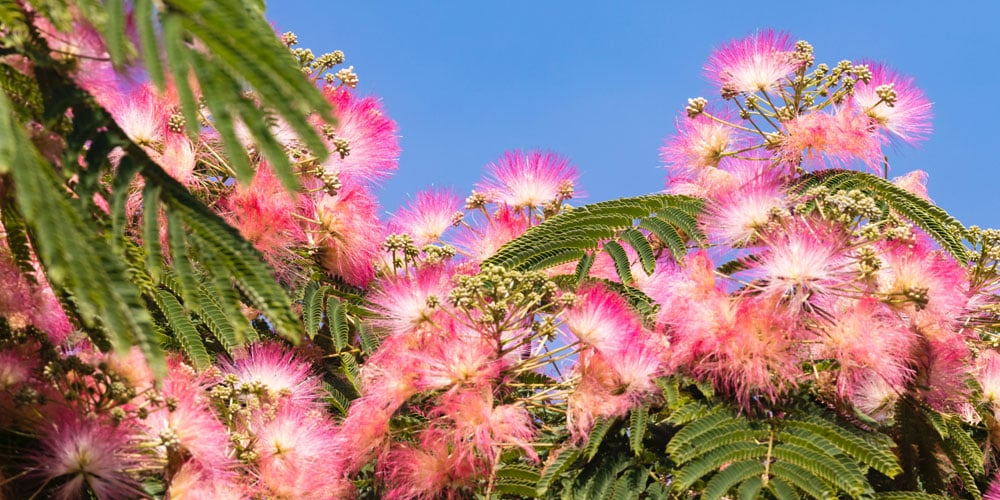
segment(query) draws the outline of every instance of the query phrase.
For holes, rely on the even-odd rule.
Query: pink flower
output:
[[[505,405],[495,406],[491,392],[492,388],[466,390],[444,394],[432,414],[447,420],[444,424],[454,432],[454,436],[457,441],[468,441],[476,451],[486,459],[489,464],[494,464],[504,447],[513,446],[519,447],[531,458],[538,460],[537,454],[530,444],[536,433],[531,416],[523,407],[515,405]]]
[[[677,133],[668,139],[660,150],[660,156],[662,161],[671,168],[683,171],[688,170],[692,171],[708,167],[718,167],[723,154],[737,149],[745,143],[745,138],[741,137],[737,129],[713,120],[706,115],[700,115],[694,118],[680,117],[677,123]],[[729,119],[726,115],[722,113],[722,118]]]
[[[330,144],[331,154],[323,165],[327,173],[340,175],[341,181],[351,179],[368,181],[385,179],[398,169],[399,149],[396,123],[385,115],[378,100],[373,97],[360,98],[344,87],[326,87],[323,92],[327,99],[333,106],[337,124],[332,131],[333,138]]]
[[[523,214],[505,205],[498,208],[487,221],[471,226],[462,226],[462,232],[456,237],[456,246],[473,261],[478,263],[494,254],[500,247],[524,233],[529,225],[529,221]]]
[[[817,163],[825,159],[835,166],[845,166],[859,160],[870,169],[877,170],[883,158],[880,137],[876,133],[871,118],[849,106],[843,106],[836,109],[834,113],[814,112],[804,114],[784,123],[784,136],[781,141],[779,149],[780,156],[788,165],[799,166],[803,161]]]
[[[295,257],[294,249],[305,244],[306,236],[300,222],[295,216],[299,201],[281,184],[268,165],[262,163],[258,168],[255,177],[249,186],[239,186],[219,203],[226,220],[240,231],[241,235],[249,241],[262,253],[269,264],[276,268],[280,277],[291,273],[290,263]]]
[[[790,300],[795,307],[809,300],[814,294],[825,295],[846,284],[851,279],[849,263],[845,257],[847,246],[844,235],[838,227],[823,224],[791,221],[780,229],[767,233],[763,238],[768,248],[760,257],[755,269],[760,272],[764,283],[762,287],[765,294]]]
[[[170,479],[167,492],[169,500],[198,500],[210,498],[214,500],[242,500],[248,498],[249,493],[243,485],[239,483],[235,474],[222,476],[208,473],[197,463],[189,461],[183,464],[177,472]]]
[[[902,176],[896,177],[892,179],[893,184],[927,201],[932,201],[929,196],[927,188],[928,172],[921,170],[914,170]]]
[[[147,442],[155,445],[154,450],[172,466],[176,467],[189,462],[197,464],[203,474],[213,477],[225,477],[236,463],[233,457],[228,430],[215,415],[206,396],[206,390],[209,380],[195,373],[178,359],[169,359],[168,376],[162,382],[162,395],[170,404],[158,408],[142,421]]]
[[[705,214],[701,222],[707,234],[720,243],[736,247],[741,247],[752,243],[776,214],[781,214],[785,204],[784,186],[776,168],[759,168],[760,162],[748,162],[743,165],[750,164],[754,172],[737,172],[737,178],[747,177],[740,185],[729,190],[721,190],[715,193],[708,199]]]
[[[343,464],[335,455],[337,448],[336,429],[322,413],[306,413],[303,409],[286,406],[274,416],[265,419],[254,426],[256,433],[255,449],[258,454],[258,487],[269,495],[281,498],[341,498],[345,495],[353,496],[354,491],[353,484],[343,476]]]
[[[526,154],[521,151],[508,151],[498,161],[487,166],[487,178],[476,186],[477,190],[482,192],[492,201],[518,209],[528,207],[540,207],[549,202],[560,201],[573,197],[578,175],[576,168],[565,159],[553,153],[533,151]]]
[[[982,400],[992,408],[995,415],[1000,416],[1000,353],[993,349],[986,349],[981,352],[977,361],[977,371],[976,378],[980,386],[982,393]]]
[[[439,241],[444,232],[452,226],[454,216],[462,207],[461,200],[449,190],[441,189],[429,189],[417,193],[415,199],[409,202],[405,208],[399,210],[389,221],[389,230],[393,233],[402,233],[409,234],[413,239],[414,244],[419,248],[425,245]]]
[[[601,286],[591,286],[577,292],[577,303],[572,307],[567,309],[564,314],[565,325],[571,334],[582,343],[603,352],[612,352],[630,336],[642,330],[641,322],[622,297]]]
[[[448,296],[452,289],[451,280],[454,271],[443,265],[419,267],[412,275],[390,277],[379,282],[379,287],[371,294],[371,302],[384,313],[372,321],[374,325],[386,329],[390,334],[401,335],[410,331],[424,323],[432,320],[442,308],[448,308]]]
[[[586,349],[579,354],[579,359],[575,369],[580,378],[568,400],[567,427],[576,439],[582,439],[587,435],[598,418],[622,416],[656,393],[655,378],[662,374],[660,352],[639,339],[632,336],[606,355],[591,349]]]
[[[768,91],[776,88],[783,78],[790,76],[797,68],[799,64],[789,56],[794,49],[794,44],[790,42],[788,33],[767,30],[761,31],[740,40],[735,40],[715,50],[711,55],[705,69],[707,76],[725,91],[746,92]]]
[[[815,355],[818,359],[835,359],[836,389],[841,396],[851,398],[855,389],[871,376],[879,377],[892,387],[902,387],[912,378],[913,372],[910,366],[912,351],[917,339],[911,329],[883,303],[872,298],[864,298],[858,301],[842,300],[833,315],[834,322],[822,331],[819,337],[819,348]]]
[[[378,202],[364,186],[348,182],[334,196],[320,193],[314,207],[314,218],[318,223],[312,232],[311,237],[320,250],[321,262],[327,272],[341,277],[348,283],[355,286],[364,286],[375,277],[374,263],[380,252],[383,235],[383,227],[377,216]]]
[[[460,386],[480,386],[491,383],[499,374],[504,364],[500,358],[496,343],[486,339],[476,332],[457,327],[452,331],[447,331],[437,335],[433,333],[428,335],[423,345],[410,352],[409,370],[416,374],[415,386],[422,391],[448,389]]]
[[[871,117],[880,128],[908,143],[915,143],[927,138],[931,131],[932,106],[922,90],[914,84],[913,78],[898,74],[889,67],[880,63],[868,63],[872,73],[872,78],[869,84],[859,83],[855,89],[852,103],[859,111]],[[890,96],[891,103],[883,100],[883,96]],[[892,93],[885,94],[889,86]]]
[[[472,448],[466,443],[452,441],[446,432],[432,427],[420,432],[418,443],[397,445],[379,461],[379,474],[384,478],[388,490],[383,498],[392,499],[430,499],[443,498],[454,499],[467,497],[476,480],[489,471],[483,462],[475,459]]]
[[[86,419],[69,412],[63,412],[47,422],[39,450],[32,455],[33,466],[31,474],[49,484],[58,484],[54,491],[54,497],[61,499],[82,498],[88,490],[101,499],[123,499],[139,497],[143,495],[140,485],[126,473],[141,464],[138,457],[139,451],[130,445],[131,433],[122,426],[116,427],[109,423]]]
[[[312,365],[298,357],[290,350],[277,343],[256,344],[250,348],[248,354],[232,363],[225,371],[236,376],[239,383],[250,388],[260,387],[264,391],[264,395],[273,402],[286,404],[301,408],[307,408],[315,405],[321,392],[319,380],[311,375]]]

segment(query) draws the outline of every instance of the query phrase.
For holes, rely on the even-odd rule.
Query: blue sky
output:
[[[394,210],[414,193],[427,186],[449,186],[464,196],[481,176],[483,167],[509,149],[547,149],[568,157],[582,171],[581,185],[588,195],[581,203],[659,191],[665,183],[657,153],[688,97],[716,95],[702,75],[702,66],[712,48],[761,28],[776,28],[813,43],[818,62],[869,59],[887,62],[900,72],[913,76],[934,103],[934,134],[918,148],[900,148],[889,153],[894,176],[919,168],[928,171],[930,197],[964,223],[1000,228],[1000,132],[993,120],[1000,117],[1000,3],[982,1],[840,2],[623,2],[569,1],[439,2],[274,0],[268,2],[268,14],[278,30],[297,32],[301,45],[320,53],[340,48],[360,76],[362,93],[378,95],[400,128],[402,153],[399,172],[385,184],[380,196],[385,211]]]

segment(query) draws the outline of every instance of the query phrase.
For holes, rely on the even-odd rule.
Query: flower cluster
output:
[[[539,467],[585,442],[597,425],[664,402],[664,380],[693,385],[746,415],[772,414],[801,396],[865,426],[891,425],[902,400],[996,430],[1000,414],[1000,357],[993,346],[1000,233],[972,228],[966,234],[975,251],[961,262],[905,217],[863,190],[819,183],[830,168],[888,169],[887,145],[919,142],[929,134],[930,103],[911,80],[876,62],[816,64],[810,44],[767,30],[717,48],[704,70],[719,92],[719,99],[691,98],[661,153],[669,173],[668,192],[704,200],[696,227],[686,228],[686,256],[657,251],[648,263],[638,248],[624,248],[631,281],[611,250],[533,270],[504,268],[488,259],[527,231],[544,232],[547,219],[574,216],[569,202],[581,196],[578,171],[567,158],[545,151],[508,151],[487,166],[484,177],[464,200],[448,188],[423,191],[383,222],[373,192],[398,166],[397,128],[376,98],[361,96],[353,67],[331,72],[345,61],[340,51],[316,57],[287,32],[280,37],[335,110],[336,125],[313,120],[331,154],[323,163],[310,155],[289,126],[272,123],[303,189],[288,191],[244,130],[237,130],[256,171],[251,184],[238,184],[207,110],[198,136],[186,134],[177,96],[123,75],[97,57],[83,58],[75,77],[137,145],[252,243],[302,309],[304,329],[324,330],[293,347],[276,336],[257,311],[246,310],[251,343],[214,349],[214,363],[200,371],[180,351],[169,354],[165,374],[158,378],[137,347],[124,357],[91,340],[62,312],[73,300],[52,288],[32,255],[16,255],[7,244],[13,233],[0,232],[0,464],[0,493],[121,498],[166,494],[169,498],[349,498],[363,492],[391,498],[455,498],[493,492],[501,466]],[[88,27],[60,36],[40,16],[39,27],[61,53],[106,54],[101,37]],[[144,207],[139,184],[127,186],[127,236],[140,240]],[[894,181],[914,199],[927,199],[924,175],[915,172]],[[305,317],[316,293],[328,305],[320,321]],[[654,233],[640,234],[659,251]]]

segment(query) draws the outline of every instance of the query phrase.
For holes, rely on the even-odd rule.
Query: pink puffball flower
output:
[[[858,84],[854,91],[852,103],[859,111],[871,117],[878,126],[904,142],[912,144],[927,138],[931,131],[932,106],[922,90],[914,84],[913,78],[898,74],[886,65],[878,63],[869,63],[873,79],[867,84]],[[888,87],[892,89],[889,97],[890,103],[883,100]]]
[[[817,357],[836,360],[836,391],[847,400],[853,396],[852,391],[869,377],[877,376],[893,387],[901,387],[912,378],[913,371],[910,365],[910,358],[917,339],[913,332],[888,306],[873,298],[868,297],[860,300],[842,300],[833,315],[834,321],[820,333]]]
[[[485,194],[490,201],[507,205],[515,209],[543,206],[547,203],[568,199],[574,196],[578,175],[576,168],[570,164],[568,160],[553,153],[537,151],[532,151],[526,154],[521,151],[508,151],[496,162],[486,166],[486,179],[477,184],[476,189]]]
[[[598,418],[623,416],[629,411],[656,393],[655,378],[662,374],[660,352],[633,337],[606,355],[589,348],[581,352],[575,369],[580,378],[568,400],[567,426],[575,439],[584,439]]]
[[[742,182],[738,187],[716,193],[708,199],[705,214],[701,222],[707,234],[719,243],[737,247],[746,246],[754,241],[776,214],[781,214],[785,204],[785,194],[783,186],[776,169],[757,169],[757,173]]]
[[[292,351],[277,343],[256,344],[250,348],[248,353],[241,358],[237,359],[229,366],[224,368],[225,372],[235,375],[239,383],[250,388],[260,387],[272,402],[307,408],[315,406],[321,393],[319,380],[311,374],[312,365],[298,357]]]
[[[447,420],[447,428],[453,429],[457,441],[470,441],[476,451],[485,458],[489,464],[494,465],[504,447],[519,447],[529,458],[538,461],[537,454],[530,444],[536,433],[531,414],[520,405],[506,405],[494,406],[494,400],[490,388],[476,389],[443,394],[439,404],[434,410],[432,414]]]
[[[47,483],[58,483],[53,497],[66,500],[84,497],[88,491],[102,499],[121,499],[136,498],[143,495],[140,485],[126,473],[140,464],[139,451],[131,446],[131,433],[121,426],[115,426],[109,423],[86,419],[69,412],[63,412],[47,422],[39,450],[31,456],[34,463],[31,474]]]
[[[177,472],[170,479],[168,487],[167,496],[170,500],[200,500],[204,499],[223,500],[243,500],[249,497],[245,487],[238,482],[235,474],[224,476],[209,474],[196,462],[189,461],[183,464]]]
[[[893,184],[927,201],[932,201],[929,196],[927,188],[928,172],[921,170],[914,170],[902,176],[896,177],[892,179]]]
[[[671,170],[686,171],[696,171],[703,168],[718,167],[724,154],[739,148],[745,140],[735,128],[716,121],[704,115],[700,115],[694,118],[682,117],[678,119],[677,133],[668,139],[660,150],[660,158]]]
[[[406,207],[401,209],[395,213],[388,223],[390,233],[404,233],[412,236],[415,247],[420,248],[425,245],[439,241],[446,230],[453,226],[455,214],[462,209],[462,202],[452,191],[444,189],[429,189],[417,193],[415,199],[409,202]]]
[[[410,368],[416,375],[415,386],[422,391],[449,389],[460,386],[476,387],[488,384],[498,377],[505,363],[499,356],[498,345],[486,339],[477,332],[465,330],[459,327],[454,331],[439,335],[429,334],[424,345],[410,353]]]
[[[731,395],[741,406],[748,407],[761,403],[760,398],[775,400],[797,384],[802,374],[796,349],[798,332],[791,318],[781,315],[774,302],[755,297],[741,297],[735,305],[735,310],[720,321],[712,331],[703,332],[695,339],[687,338],[684,343],[675,343],[681,351],[679,359],[670,363],[675,366],[680,362],[686,363],[683,367],[696,377],[711,381],[718,391]],[[691,349],[691,354],[683,355],[683,349]],[[700,332],[690,332],[696,335]]]
[[[418,443],[398,445],[388,452],[379,462],[379,473],[384,479],[387,489],[384,498],[393,500],[430,499],[452,499],[467,498],[477,479],[485,475],[488,471],[485,462],[476,459],[469,443],[455,442],[449,438],[450,432],[432,427],[421,431]]]
[[[364,181],[372,181],[385,179],[397,169],[400,150],[398,140],[396,123],[385,115],[377,98],[355,96],[349,89],[342,87],[326,87],[322,92],[333,107],[338,122],[332,131],[331,152],[323,167],[326,173],[339,175],[342,182],[348,178]]]
[[[419,268],[413,274],[405,276],[392,276],[380,281],[379,286],[371,295],[371,301],[383,314],[373,320],[373,324],[387,331],[392,335],[402,335],[432,320],[447,303],[452,287],[451,279],[454,272],[446,265],[433,265]]]
[[[816,112],[801,115],[783,123],[784,127],[783,136],[779,148],[779,155],[790,166],[799,166],[803,161],[807,163],[819,163],[824,159],[837,167],[848,165],[858,160],[871,169],[876,171],[883,158],[881,146],[882,142],[876,133],[871,118],[848,106],[841,106],[832,113]]]
[[[45,332],[53,343],[57,345],[61,344],[66,340],[73,328],[61,307],[58,299],[48,283],[39,263],[33,262],[34,272],[30,273],[30,278],[19,269],[12,255],[2,240],[0,240],[0,284],[0,315],[6,318],[9,325],[14,329],[21,329],[32,325]],[[0,233],[4,229],[0,225]]]
[[[876,374],[871,374],[858,382],[849,392],[851,401],[860,412],[882,422],[892,417],[897,401],[904,390],[903,386],[893,386]]]
[[[205,473],[211,476],[224,476],[236,463],[233,457],[228,430],[216,416],[204,391],[208,380],[193,373],[190,368],[173,358],[168,365],[168,377],[162,381],[162,395],[171,401],[171,405],[162,407],[151,413],[143,422],[148,441],[157,444],[155,450],[174,466],[187,461],[197,463]]]
[[[769,232],[762,237],[769,247],[761,256],[755,268],[765,281],[761,288],[768,296],[792,299],[794,305],[801,305],[815,294],[827,295],[846,285],[850,277],[849,261],[844,257],[847,247],[844,237],[837,228],[818,223],[813,224],[793,222],[778,230]]]
[[[977,369],[976,378],[980,386],[982,394],[982,401],[990,406],[993,411],[994,415],[1000,418],[1000,353],[992,349],[986,349],[981,352],[977,361]]]
[[[283,186],[268,165],[261,163],[250,186],[239,186],[220,202],[224,219],[240,231],[241,235],[254,245],[264,256],[266,261],[276,269],[279,276],[289,273],[289,263],[295,256],[293,248],[304,245],[306,240],[306,236],[301,224],[295,216],[299,201]]]
[[[321,499],[353,496],[354,490],[352,483],[344,478],[341,461],[335,456],[337,450],[336,427],[321,413],[307,412],[302,409],[285,406],[276,415],[254,425],[256,434],[255,449],[258,455],[257,488],[268,495],[279,498],[310,498]]]
[[[189,186],[194,182],[193,172],[196,162],[194,148],[183,129],[169,125],[171,115],[179,105],[176,95],[169,91],[165,94],[158,94],[156,89],[152,84],[146,83],[135,87],[132,91],[116,93],[109,98],[107,109],[121,129],[169,174],[184,185]]]
[[[355,286],[366,286],[375,276],[374,264],[381,251],[383,227],[377,215],[378,205],[372,194],[362,184],[346,183],[334,196],[321,193],[315,202],[313,218],[318,223],[310,236],[316,246],[320,248],[321,263],[327,272],[341,277],[348,283]]]
[[[794,46],[787,33],[766,30],[757,32],[745,38],[732,41],[712,52],[705,67],[706,75],[725,92],[747,92],[768,91],[776,88],[783,78],[789,77],[800,65],[791,56]]]
[[[464,226],[456,239],[456,246],[473,261],[478,263],[493,255],[502,246],[524,233],[529,226],[529,222],[523,213],[514,210],[504,204],[494,212],[489,219],[472,227]]]
[[[957,262],[940,251],[932,250],[931,243],[923,238],[910,245],[904,242],[887,245],[881,253],[884,263],[879,275],[879,292],[885,295],[891,305],[911,312],[911,318],[915,326],[922,329],[932,323],[955,324],[967,313],[970,303],[970,293],[964,269]]]
[[[563,317],[566,329],[581,343],[592,347],[601,352],[610,353],[621,345],[627,338],[642,329],[640,320],[627,304],[622,296],[601,286],[591,286],[576,292],[577,303],[565,311]]]

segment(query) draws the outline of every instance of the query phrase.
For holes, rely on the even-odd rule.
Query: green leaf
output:
[[[583,450],[583,457],[588,461],[592,460],[596,454],[608,431],[613,427],[617,420],[613,418],[599,417],[596,421],[588,436],[588,440],[586,445]]]
[[[339,300],[331,296],[327,302],[327,321],[334,347],[337,352],[343,351],[349,344],[349,326],[345,308]]]
[[[655,269],[656,261],[653,249],[645,235],[638,230],[630,228],[622,232],[621,237],[626,242],[634,249],[639,257],[643,269],[647,276],[652,274]]]
[[[613,241],[608,241],[603,245],[603,249],[612,259],[618,275],[623,284],[628,285],[632,283],[634,279],[631,273],[630,264],[627,254],[621,245]]]
[[[578,459],[581,453],[579,449],[576,448],[562,449],[557,456],[546,464],[542,471],[538,482],[536,486],[536,492],[537,496],[545,496],[554,480],[560,477],[564,471]]]
[[[305,288],[303,299],[303,310],[302,314],[306,332],[309,338],[313,339],[318,331],[322,321],[323,301],[327,291],[327,287],[320,286],[314,281],[310,281]]]
[[[719,473],[714,475],[707,484],[702,494],[702,499],[707,499],[718,500],[725,496],[729,491],[737,485],[751,479],[757,479],[757,485],[756,490],[759,491],[761,484],[761,475],[765,472],[764,464],[760,461],[750,461],[748,462],[741,462],[729,465]]]
[[[648,406],[642,406],[632,410],[630,413],[629,438],[629,444],[635,456],[639,456],[644,449],[643,444],[643,439],[645,435],[648,418]]]
[[[158,290],[154,298],[167,320],[174,337],[181,345],[187,358],[195,369],[200,372],[211,366],[212,360],[207,351],[199,333],[182,306],[174,295],[164,290]]]

